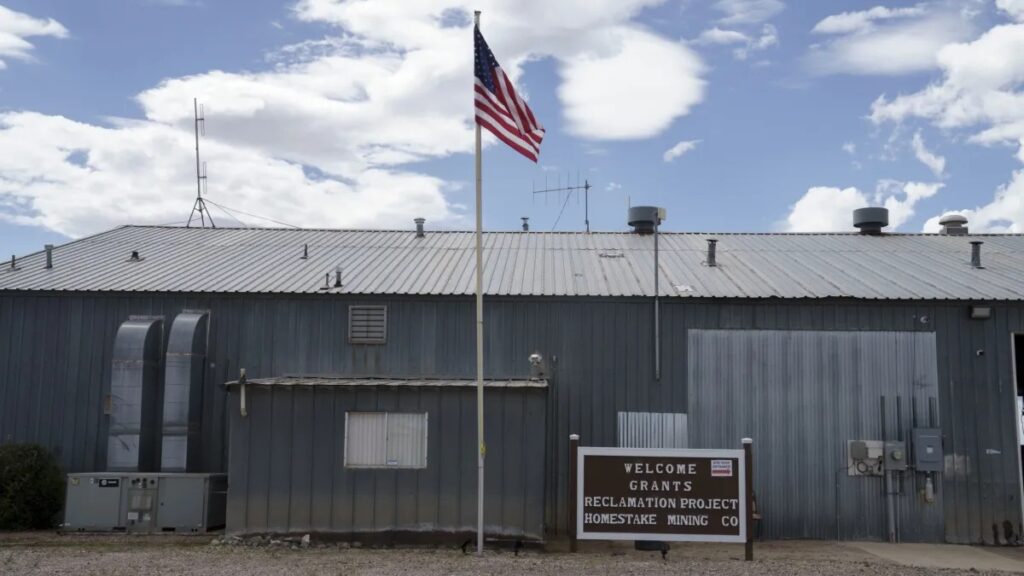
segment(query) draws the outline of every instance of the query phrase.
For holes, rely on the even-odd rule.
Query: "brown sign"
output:
[[[746,537],[746,512],[744,454],[742,450],[694,450],[580,447],[578,455],[577,537],[583,539],[695,541],[744,542]]]

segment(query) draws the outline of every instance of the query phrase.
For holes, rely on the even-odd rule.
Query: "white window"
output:
[[[427,464],[427,413],[367,412],[346,412],[344,465],[349,468],[425,468]]]

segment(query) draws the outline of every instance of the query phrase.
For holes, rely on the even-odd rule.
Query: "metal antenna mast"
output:
[[[203,111],[194,97],[194,125],[196,161],[197,195],[188,221],[185,227],[190,227],[191,223],[198,212],[198,219],[204,229],[208,218],[211,228],[217,228],[203,198],[202,193],[205,187],[207,178],[206,171],[206,163],[200,161],[199,144],[199,138],[200,134],[205,135],[205,119]]]
[[[545,181],[545,188],[540,190],[535,189],[531,192],[535,195],[539,194],[560,193],[567,192],[566,203],[573,192],[578,193],[582,191],[584,198],[585,221],[584,219],[586,233],[590,233],[589,212],[589,191],[592,187],[586,178],[583,185],[578,184],[579,175],[577,175],[576,185],[570,185],[568,176],[566,180],[567,186],[560,186],[550,189]],[[561,183],[559,178],[559,184]]]

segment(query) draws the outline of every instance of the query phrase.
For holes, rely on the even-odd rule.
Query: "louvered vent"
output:
[[[386,342],[387,330],[387,306],[349,306],[349,342],[356,344],[382,344]]]

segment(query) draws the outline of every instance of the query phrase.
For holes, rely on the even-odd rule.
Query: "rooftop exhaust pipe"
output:
[[[522,223],[522,229],[525,233],[529,231],[529,217],[521,217]]]
[[[141,260],[141,258],[139,252],[140,251],[134,250],[130,252],[130,261],[137,262]]]
[[[413,219],[416,225],[416,238],[424,238],[425,234],[424,227],[425,219],[421,217]]]
[[[972,247],[971,258],[971,266],[974,268],[979,269],[983,268],[981,260],[981,247],[984,242],[975,240],[977,241],[971,241],[970,243]]]
[[[308,244],[304,244],[303,247],[303,252],[301,257],[299,258],[304,260],[308,259]]]
[[[16,261],[16,257],[13,253],[11,256],[10,265],[10,269],[13,270],[17,270]]]
[[[716,249],[717,239],[707,239],[707,250],[706,265],[710,267],[717,267],[716,256]]]
[[[660,382],[661,370],[660,315],[659,286],[659,260],[658,227],[666,217],[666,209],[652,206],[637,206],[628,208],[628,224],[634,228],[634,232],[640,235],[648,235],[653,234],[654,252],[654,268],[653,272],[654,296],[653,308],[654,332],[653,336],[654,342],[654,379]]]
[[[335,275],[334,288],[343,288],[342,279],[342,267],[338,266],[335,270]]]
[[[866,207],[854,210],[853,215],[853,225],[860,230],[860,234],[871,235],[882,235],[882,228],[889,226],[888,209],[881,207]]]
[[[47,244],[44,246],[46,261],[46,266],[45,264],[46,269],[53,269],[53,244]]]
[[[941,234],[946,235],[954,235],[959,236],[968,234],[967,222],[967,218],[958,214],[946,214],[939,221],[941,228]]]

